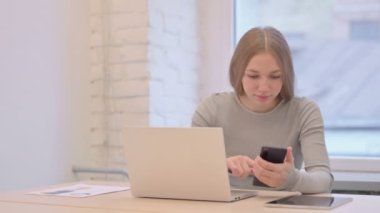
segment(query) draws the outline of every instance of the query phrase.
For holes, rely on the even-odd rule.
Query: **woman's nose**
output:
[[[258,87],[259,91],[265,91],[269,90],[270,87],[268,82],[267,79],[263,79],[259,81]]]

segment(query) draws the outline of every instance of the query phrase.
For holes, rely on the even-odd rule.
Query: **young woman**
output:
[[[229,71],[231,84],[235,92],[217,93],[206,99],[199,105],[193,116],[192,126],[201,127],[222,127],[224,132],[228,168],[231,173],[230,181],[233,187],[253,189],[253,177],[271,187],[281,190],[299,191],[303,193],[314,193],[331,192],[333,177],[330,171],[328,154],[325,145],[323,120],[318,106],[312,101],[304,97],[294,97],[294,72],[290,50],[284,37],[279,31],[271,27],[251,29],[241,38],[232,57]],[[288,149],[283,163],[275,164],[262,159],[259,155],[262,146],[282,147]],[[305,168],[300,170],[303,163]]]

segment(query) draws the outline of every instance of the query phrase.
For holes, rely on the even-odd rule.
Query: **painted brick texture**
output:
[[[108,168],[118,168],[125,169],[126,165],[123,145],[124,129],[127,125],[176,126],[190,126],[192,114],[198,101],[198,91],[199,47],[200,40],[198,30],[198,3],[194,0],[94,0],[90,2],[90,36],[91,64],[90,68],[91,102],[91,146],[90,151],[92,166]],[[108,175],[89,175],[94,179],[117,179],[122,177]]]

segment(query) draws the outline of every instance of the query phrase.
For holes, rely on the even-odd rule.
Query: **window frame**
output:
[[[211,93],[231,88],[227,80],[228,67],[233,50],[234,49],[233,44],[235,33],[235,0],[211,0],[209,1],[202,1],[208,9],[205,12],[209,15],[202,14],[206,19],[202,29],[209,28],[203,35],[205,44],[208,48],[203,58],[213,60],[203,60],[203,66],[202,73],[209,73],[206,75],[200,76],[202,86],[207,85],[208,88],[200,91],[200,98],[205,97]],[[338,157],[330,156],[331,171],[364,172],[380,172],[380,158],[370,157],[350,157],[352,156]],[[224,26],[219,29],[222,22]],[[207,34],[210,30],[214,33]],[[224,76],[220,74],[224,72]],[[211,87],[208,85],[214,85]]]
[[[200,81],[199,98],[202,99],[213,93],[218,92],[232,90],[228,80],[228,72],[230,60],[233,52],[233,44],[235,32],[234,26],[234,0],[208,0],[206,1],[200,1],[201,14],[202,20],[200,24],[200,28],[202,43],[202,58],[199,76]]]

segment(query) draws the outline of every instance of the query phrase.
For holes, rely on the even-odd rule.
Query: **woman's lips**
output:
[[[269,96],[263,96],[257,95],[258,100],[262,102],[264,102],[268,100],[269,98]]]

